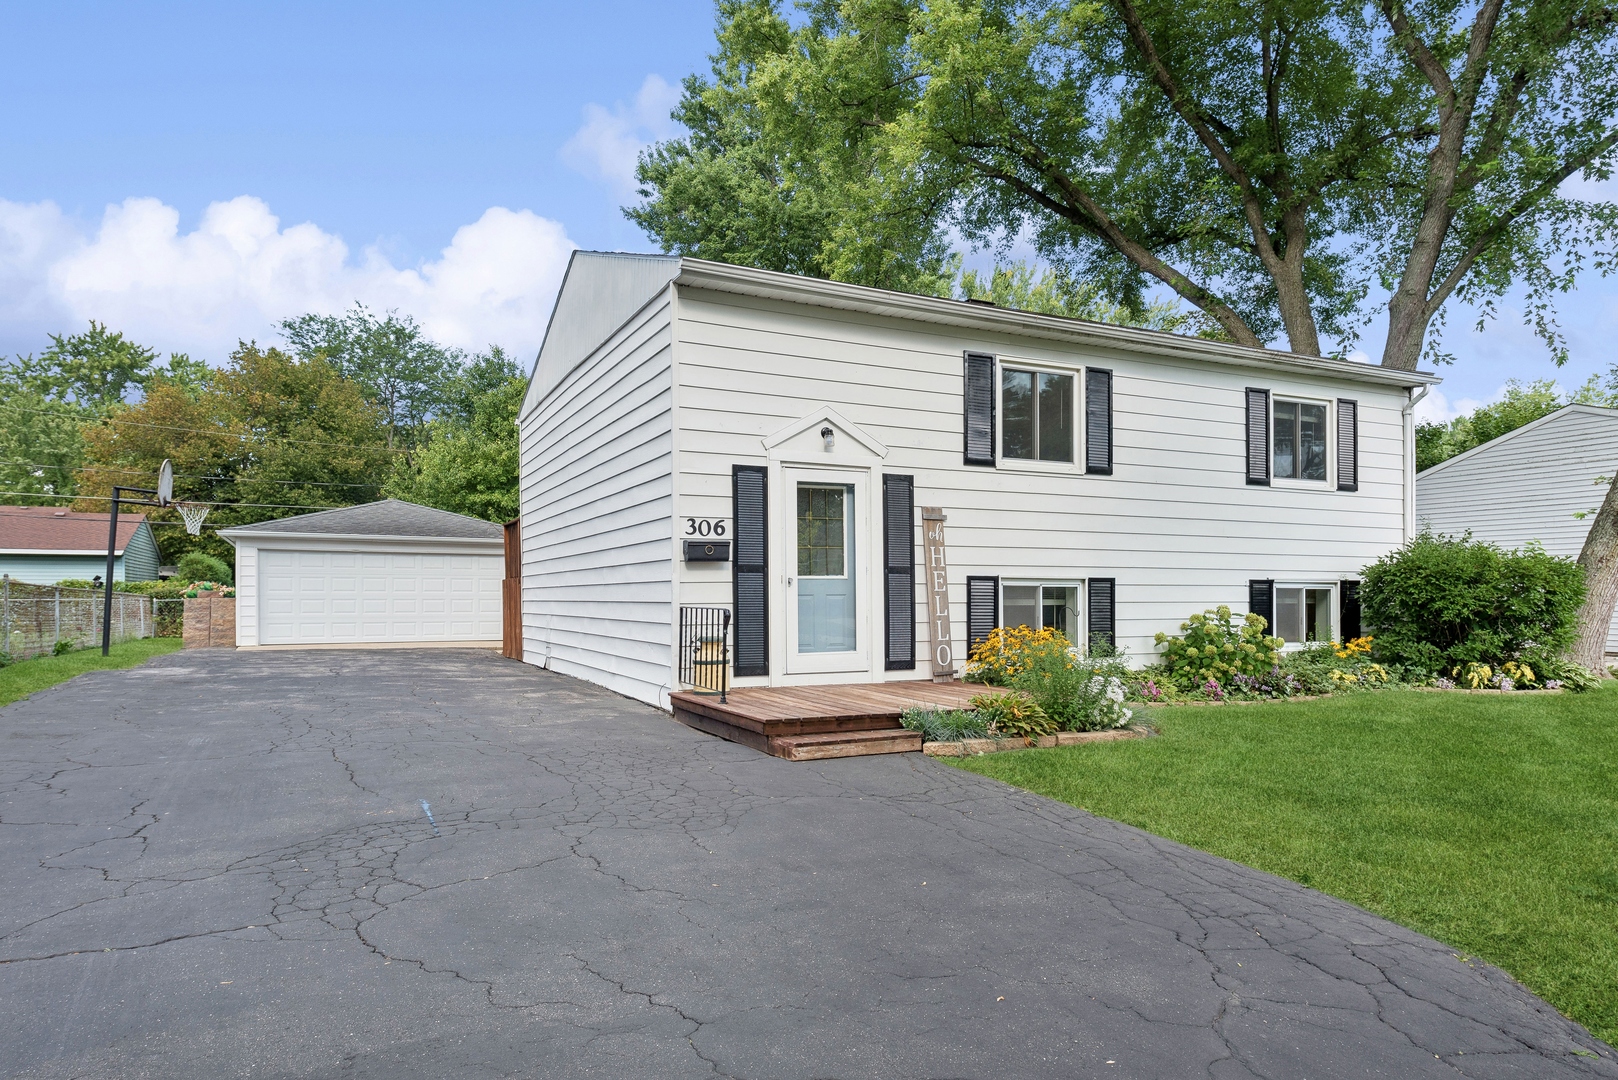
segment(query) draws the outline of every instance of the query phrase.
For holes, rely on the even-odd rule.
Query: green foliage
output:
[[[1551,556],[1535,545],[1509,552],[1489,543],[1425,532],[1365,569],[1360,593],[1363,619],[1375,634],[1375,655],[1415,671],[1447,675],[1468,662],[1497,666],[1523,656],[1529,649],[1561,653],[1573,642],[1575,615],[1585,596],[1582,570],[1573,560]]]
[[[78,469],[83,462],[84,446],[80,426],[87,418],[83,410],[71,403],[54,400],[22,385],[10,368],[0,372],[0,501],[26,505],[67,505],[77,490]],[[14,493],[55,496],[51,498],[27,498]]]
[[[1551,306],[1586,264],[1610,266],[1618,206],[1575,198],[1560,181],[1573,174],[1606,179],[1618,96],[1618,21],[1590,16],[1583,0],[1516,1],[1501,8],[1432,0],[1414,6],[1286,1],[1258,8],[1211,0],[1079,6],[1062,0],[806,0],[790,19],[776,0],[723,0],[711,77],[689,79],[675,116],[691,135],[656,145],[640,159],[641,204],[625,212],[668,250],[797,273],[943,295],[951,242],[998,249],[1025,236],[1043,261],[1096,287],[1123,310],[1141,311],[1147,286],[1167,288],[1198,309],[1198,330],[1255,346],[1284,333],[1294,350],[1318,355],[1323,336],[1345,351],[1366,321],[1373,284],[1393,293],[1383,362],[1413,368],[1432,319],[1452,294],[1484,308],[1516,285],[1525,292],[1527,320],[1560,357],[1565,352]]]
[[[989,729],[987,721],[975,711],[920,708],[912,708],[902,711],[901,725],[909,730],[921,732],[924,742],[948,742],[989,737]]]
[[[974,696],[969,703],[974,711],[986,722],[990,736],[1034,739],[1053,734],[1058,730],[1056,722],[1050,718],[1029,694],[1015,690],[1005,693],[991,694],[987,693]]]
[[[1181,690],[1197,689],[1209,681],[1226,686],[1238,675],[1254,678],[1269,674],[1276,666],[1284,643],[1280,638],[1265,635],[1266,619],[1250,612],[1238,624],[1229,607],[1222,605],[1192,616],[1180,626],[1183,636],[1173,637],[1160,632],[1155,637],[1170,679]]]
[[[75,643],[70,640],[58,640],[53,644],[52,651],[52,656],[60,656],[72,651],[75,649]]]
[[[180,557],[177,563],[178,576],[188,581],[217,581],[229,584],[233,583],[233,575],[231,569],[224,561],[202,551],[192,551]]]
[[[16,366],[18,378],[25,387],[53,400],[71,404],[86,412],[104,414],[121,405],[129,391],[142,389],[152,376],[157,352],[125,339],[121,332],[109,332],[105,325],[91,321],[87,331],[77,335],[50,335],[51,345],[37,360],[31,356],[18,359]]]
[[[243,344],[224,367],[203,372],[200,390],[163,378],[153,380],[144,400],[85,430],[87,471],[80,476],[80,494],[105,495],[114,482],[127,483],[138,476],[154,480],[162,460],[171,459],[176,473],[175,494],[181,500],[277,505],[212,507],[202,536],[193,538],[177,527],[161,527],[157,533],[166,560],[175,560],[186,551],[203,550],[229,563],[235,550],[215,534],[218,527],[262,521],[308,510],[375,500],[397,454],[388,452],[388,430],[380,411],[365,400],[363,389],[319,356],[303,361],[279,350]],[[152,511],[154,521],[178,521],[176,511]],[[84,509],[102,509],[102,503],[86,503]]]
[[[502,523],[518,516],[520,506],[518,480],[519,456],[516,420],[528,384],[501,350],[496,348],[478,358],[449,385],[445,415],[431,424],[424,446],[412,455],[398,461],[383,493],[389,496]]]
[[[829,123],[813,108],[793,108],[804,74],[798,61],[804,49],[813,50],[812,66],[835,62],[836,43],[807,27],[795,30],[773,0],[719,0],[716,50],[709,78],[690,76],[673,116],[690,134],[652,147],[642,155],[637,171],[643,203],[624,212],[667,251],[797,274],[935,295],[947,295],[952,274],[948,246],[936,227],[937,206],[876,206],[879,123],[892,117],[910,94],[905,87],[882,89],[880,71],[862,64],[862,108],[872,125]],[[833,10],[821,3],[808,25],[824,25]],[[897,45],[904,35],[890,29],[883,38]]]
[[[1119,658],[1096,660],[1082,658],[1065,649],[1042,649],[1029,655],[1024,665],[1008,684],[1029,695],[1060,731],[1092,731],[1122,726],[1129,721],[1132,713],[1122,704],[1126,695],[1125,680],[1127,665]]]
[[[1050,269],[1038,274],[1025,261],[996,266],[986,277],[968,269],[961,274],[956,292],[961,299],[983,300],[1005,308],[1122,325],[1132,325],[1167,331],[1182,329],[1191,322],[1175,302],[1153,301],[1135,310],[1107,297],[1096,283],[1076,281],[1066,270]]]
[[[427,423],[444,407],[446,392],[461,369],[462,353],[428,339],[414,319],[391,311],[380,318],[359,303],[343,316],[308,314],[282,321],[281,330],[295,356],[306,362],[321,356],[344,377],[359,384],[367,400],[382,411],[388,433],[388,445],[415,446],[425,437]]]

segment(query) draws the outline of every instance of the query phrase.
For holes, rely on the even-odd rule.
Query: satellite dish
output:
[[[157,501],[164,506],[169,506],[173,501],[173,469],[170,460],[165,459],[160,468],[157,490]]]

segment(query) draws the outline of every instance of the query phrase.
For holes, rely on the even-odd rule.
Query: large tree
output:
[[[389,450],[386,416],[367,400],[361,385],[345,377],[321,355],[302,360],[277,350],[242,344],[223,368],[210,370],[182,364],[175,377],[154,378],[143,401],[84,427],[87,460],[78,486],[80,496],[105,496],[113,484],[152,487],[162,460],[171,459],[176,473],[175,495],[182,500],[221,503],[209,512],[209,526],[252,523],[303,511],[370,501],[377,497],[398,453]],[[187,550],[201,549],[230,561],[233,549],[209,530],[194,541],[177,528],[165,528],[160,535],[165,558],[171,561]],[[86,497],[83,509],[103,510],[105,503]],[[156,511],[157,521],[177,521],[174,511]]]
[[[431,424],[424,447],[397,462],[384,494],[451,511],[503,523],[519,514],[519,454],[516,418],[528,385],[516,365],[498,346],[475,357],[446,389],[444,414]]]
[[[464,358],[460,350],[432,341],[412,317],[392,311],[380,316],[358,303],[342,316],[308,314],[282,321],[281,330],[294,354],[304,360],[322,356],[344,376],[359,384],[373,403],[383,410],[387,420],[390,446],[413,447],[425,434],[427,425],[443,406],[446,387],[459,372]]]
[[[947,238],[989,243],[1026,235],[1044,258],[1133,306],[1148,285],[1170,289],[1230,341],[1259,346],[1281,335],[1299,353],[1346,350],[1366,321],[1372,283],[1388,290],[1382,363],[1413,370],[1447,301],[1455,296],[1486,305],[1514,286],[1525,290],[1533,325],[1560,351],[1551,303],[1586,262],[1608,268],[1618,207],[1567,196],[1564,180],[1608,176],[1607,154],[1618,140],[1618,80],[1613,13],[1590,0],[1374,1],[1107,0],[810,0],[801,19],[788,21],[774,0],[722,0],[712,78],[691,78],[675,115],[691,134],[656,146],[641,159],[644,202],[627,212],[667,248],[854,281],[897,285],[938,273]]]

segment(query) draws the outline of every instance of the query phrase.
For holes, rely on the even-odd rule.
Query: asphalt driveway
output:
[[[237,653],[209,650],[174,654],[132,671],[95,673],[0,711],[0,1075],[38,1077],[1246,1077],[1618,1077],[1613,1052],[1494,969],[1328,897],[915,755],[810,763],[785,763],[686,729],[660,713],[591,686],[475,651]]]

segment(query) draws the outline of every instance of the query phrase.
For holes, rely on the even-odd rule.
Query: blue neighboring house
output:
[[[0,506],[0,572],[18,581],[37,584],[50,584],[69,579],[88,579],[105,574],[109,515],[104,513],[79,513],[55,507]],[[142,514],[120,514],[115,552],[114,580],[143,581],[159,578],[159,551],[151,525]]]

